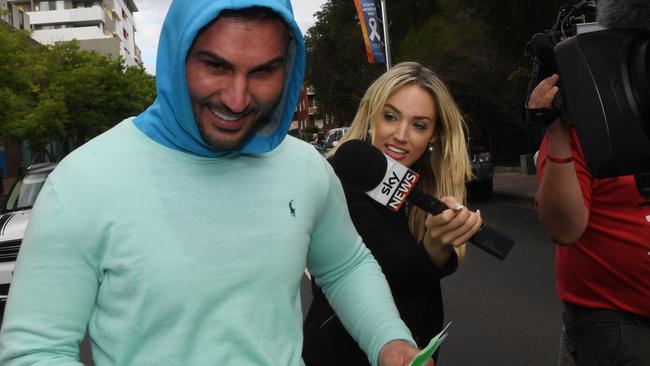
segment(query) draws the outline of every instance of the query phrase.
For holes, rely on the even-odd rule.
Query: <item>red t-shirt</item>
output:
[[[576,132],[572,127],[570,133],[571,150],[585,205],[589,211],[588,225],[580,238],[574,245],[556,245],[557,294],[564,301],[592,308],[601,308],[622,310],[650,317],[650,203],[641,197],[636,187],[634,176],[626,176],[603,179],[594,179],[589,173]],[[541,182],[546,164],[548,133],[541,143],[538,159],[538,180]]]

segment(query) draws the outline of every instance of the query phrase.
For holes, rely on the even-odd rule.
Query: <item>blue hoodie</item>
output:
[[[220,157],[229,152],[214,149],[204,141],[197,127],[193,114],[186,80],[185,61],[191,46],[199,31],[218,16],[220,12],[226,9],[239,9],[256,6],[268,7],[282,16],[293,32],[290,44],[286,67],[286,80],[283,94],[268,124],[254,135],[249,137],[240,149],[242,153],[263,153],[273,150],[283,141],[289,129],[301,91],[304,76],[305,60],[304,43],[301,32],[293,17],[292,8],[289,0],[234,0],[230,1],[200,0],[191,1],[174,1],[164,23],[160,39],[157,58],[157,98],[149,108],[135,119],[134,124],[150,138],[166,146],[182,151],[205,157]]]

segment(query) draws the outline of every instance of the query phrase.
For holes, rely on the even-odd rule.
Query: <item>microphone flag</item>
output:
[[[387,161],[387,168],[383,179],[375,188],[365,193],[383,205],[396,212],[398,211],[419,179],[419,174],[394,160],[384,155]]]
[[[354,0],[363,34],[367,59],[370,64],[381,63],[386,64],[386,58],[384,52],[384,45],[380,31],[381,28],[376,5],[374,0]]]

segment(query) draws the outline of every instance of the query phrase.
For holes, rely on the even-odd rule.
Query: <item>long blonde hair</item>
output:
[[[466,127],[461,114],[453,98],[444,83],[429,69],[416,62],[404,62],[396,65],[377,79],[368,89],[361,101],[355,117],[349,129],[337,146],[348,140],[357,139],[374,141],[374,129],[386,102],[393,94],[406,85],[417,85],[430,94],[436,106],[436,125],[434,131],[436,136],[432,153],[427,150],[410,168],[419,172],[421,188],[426,192],[436,197],[452,196],[462,202],[466,200],[465,182],[471,178],[472,174],[466,145],[465,132]],[[409,214],[409,223],[411,232],[416,239],[422,240],[426,232],[425,224],[427,213],[414,207]],[[464,248],[458,256],[461,261]],[[334,154],[336,149],[329,153]]]

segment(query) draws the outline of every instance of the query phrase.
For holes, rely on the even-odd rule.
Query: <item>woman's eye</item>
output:
[[[419,122],[415,122],[414,125],[417,129],[426,130],[428,126],[427,125],[426,123],[418,121]]]
[[[390,113],[385,113],[384,116],[385,120],[390,121],[392,121],[396,120],[396,116],[394,114]]]

